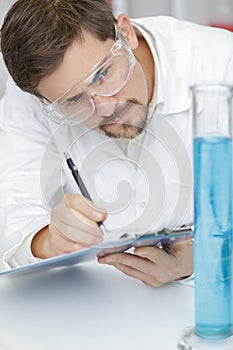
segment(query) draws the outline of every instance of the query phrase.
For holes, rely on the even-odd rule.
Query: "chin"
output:
[[[137,136],[141,134],[144,129],[144,127],[128,124],[106,124],[99,127],[100,130],[105,133],[105,135],[111,138],[118,138],[129,139],[133,139]]]
[[[111,138],[133,139],[142,133],[146,126],[148,119],[148,106],[134,105],[130,110],[127,115],[128,117],[126,121],[124,117],[118,122],[115,122],[106,120],[104,124],[99,124],[98,130],[102,132],[107,136]]]

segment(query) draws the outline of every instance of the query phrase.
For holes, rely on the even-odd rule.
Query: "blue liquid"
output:
[[[221,339],[232,335],[233,323],[232,306],[233,302],[232,283],[232,144],[231,139],[226,137],[209,136],[204,138],[195,138],[194,143],[194,223],[195,229],[194,252],[195,286],[195,331],[198,336],[205,338]]]

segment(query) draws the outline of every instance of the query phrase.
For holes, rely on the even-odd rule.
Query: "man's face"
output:
[[[131,75],[124,86],[118,91],[110,96],[103,96],[93,89],[93,84],[86,84],[84,90],[86,98],[91,98],[95,108],[93,114],[86,119],[82,120],[82,124],[92,129],[103,132],[109,137],[130,139],[135,137],[142,132],[146,124],[147,118],[148,102],[147,83],[145,75],[140,63],[137,60]],[[88,33],[86,33],[82,44],[75,40],[65,53],[63,62],[55,72],[41,81],[38,87],[39,93],[51,101],[55,101],[86,75],[99,61],[103,59],[108,51],[112,46],[114,41],[109,39],[104,42],[100,41]],[[116,73],[114,76],[118,76],[123,73],[119,67],[116,59],[116,63],[114,69]],[[68,96],[71,101],[74,96]],[[110,65],[109,69],[113,69]]]

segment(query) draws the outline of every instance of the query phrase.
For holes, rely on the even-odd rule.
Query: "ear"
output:
[[[120,14],[117,20],[117,26],[121,31],[125,38],[129,46],[132,50],[135,50],[138,46],[138,40],[134,29],[132,25],[128,16],[124,14]]]

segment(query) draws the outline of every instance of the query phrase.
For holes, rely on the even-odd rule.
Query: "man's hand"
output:
[[[36,234],[32,241],[31,249],[34,256],[43,259],[83,249],[87,247],[101,243],[103,239],[103,235],[97,223],[97,222],[105,220],[107,215],[104,211],[94,206],[94,204],[79,194],[69,194],[64,196],[59,204],[51,211],[51,223]]]
[[[174,280],[191,275],[193,272],[193,242],[191,238],[187,238],[187,239],[171,244],[162,249],[157,247],[142,247],[134,249],[134,254],[124,253],[113,254],[99,258],[99,263],[112,265],[127,275],[142,281],[144,284],[152,286],[160,286]]]

